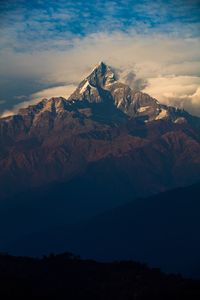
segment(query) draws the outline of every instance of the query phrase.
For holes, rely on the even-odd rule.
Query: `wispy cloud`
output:
[[[70,0],[66,1],[60,0],[56,1],[52,0],[46,1],[42,0],[38,1],[2,1],[0,5],[1,27],[1,47],[12,47],[18,51],[25,51],[30,52],[36,49],[57,47],[61,48],[71,45],[70,41],[77,37],[85,36],[89,34],[100,32],[111,32],[120,31],[127,32],[131,30],[139,34],[144,33],[148,34],[153,32],[168,33],[173,34],[194,36],[199,30],[200,18],[199,20],[200,10],[199,1],[180,0],[166,1],[159,0],[151,2],[145,0],[139,1],[131,0],[123,1],[117,0],[99,1],[74,1]]]
[[[61,96],[67,99],[72,93],[75,90],[76,86],[71,84],[72,85],[68,85],[56,87],[45,89],[31,95],[30,99],[31,99],[30,101],[21,103],[20,106],[21,108],[21,105],[25,106],[28,104],[32,104],[37,102],[41,99],[44,98],[59,97]],[[19,108],[19,105],[18,106]]]

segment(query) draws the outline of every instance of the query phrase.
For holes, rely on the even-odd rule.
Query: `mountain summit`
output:
[[[75,100],[73,99],[83,100],[87,100],[90,102],[99,102],[103,100],[103,91],[110,85],[111,85],[116,82],[116,79],[114,71],[108,66],[102,62],[100,62],[93,70],[91,74],[80,83],[78,87],[75,91],[70,97],[69,100]]]
[[[184,185],[199,179],[200,169],[200,137],[199,133],[200,119],[191,115],[183,110],[161,104],[159,101],[144,93],[133,90],[127,85],[119,81],[113,69],[101,61],[79,85],[69,98],[57,97],[42,100],[38,103],[19,110],[18,114],[0,119],[0,196],[4,198],[11,194],[19,192],[28,187],[44,186],[50,183],[63,181],[68,183],[81,177],[86,186],[93,182],[93,187],[98,181],[99,186],[95,188],[110,195],[107,204],[114,198],[115,186],[120,187],[120,194],[123,190],[123,199],[131,195],[138,195],[149,194],[180,185]]]
[[[115,106],[124,113],[131,118],[134,117],[139,118],[145,122],[154,120],[165,119],[170,119],[175,122],[183,122],[187,120],[188,114],[184,111],[180,109],[175,108],[160,104],[157,100],[144,93],[132,90],[129,86],[117,80],[117,77],[114,70],[109,66],[102,62],[100,62],[93,70],[91,74],[81,82],[77,88],[74,92],[69,98],[69,100],[87,101],[91,103],[97,103],[108,102],[108,100],[112,101]]]

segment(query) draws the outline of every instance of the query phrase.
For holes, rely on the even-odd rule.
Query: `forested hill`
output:
[[[0,255],[0,299],[7,299],[88,299],[86,300],[95,299],[118,299],[122,300],[131,299],[152,299],[156,300],[175,299],[200,299],[200,281],[196,281],[185,279],[178,275],[167,275],[160,272],[159,269],[151,269],[144,265],[134,262],[129,261],[125,262],[99,263],[89,260],[82,260],[70,254],[66,253],[58,256],[51,255],[42,259],[37,259],[4,255]]]

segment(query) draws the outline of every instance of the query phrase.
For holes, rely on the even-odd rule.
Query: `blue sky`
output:
[[[6,29],[5,32],[14,37],[14,42],[19,42],[15,45],[7,44],[14,47],[20,51],[30,51],[29,44],[31,42],[33,48],[50,46],[48,42],[52,39],[54,40],[53,46],[62,48],[59,42],[64,39],[67,42],[62,46],[70,45],[70,41],[77,37],[83,37],[91,33],[104,32],[114,32],[118,30],[124,32],[128,32],[134,29],[137,33],[148,34],[153,32],[168,33],[175,35],[183,34],[189,36],[199,35],[200,25],[200,1],[186,1],[182,0],[168,1],[152,1],[114,0],[102,1],[98,0],[94,1],[73,1],[53,0],[45,1],[41,0],[17,1],[0,1],[1,21],[2,29]]]
[[[195,102],[195,109],[198,109],[199,65],[200,57],[199,53],[200,25],[200,1],[195,0],[155,1],[112,0],[106,1],[75,1],[53,0],[5,1],[1,0],[0,5],[0,62],[1,66],[0,83],[0,112],[6,110],[25,101],[32,101],[35,95],[41,96],[50,95],[51,91],[56,93],[73,88],[98,60],[104,60],[122,70],[128,70],[137,74],[141,78],[149,81],[149,92],[154,91],[165,102],[167,97],[155,91],[154,84],[163,84],[163,94],[167,88],[167,83],[173,86],[171,78],[176,77],[176,85],[181,86],[183,81],[189,87],[187,91],[179,91],[178,96],[173,92],[168,97],[171,101],[182,101],[181,105],[191,106],[191,102]],[[137,53],[143,53],[142,57]]]

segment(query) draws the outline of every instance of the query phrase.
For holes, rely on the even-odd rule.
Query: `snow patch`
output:
[[[117,108],[119,108],[123,102],[123,98],[122,98],[115,104],[117,104]]]
[[[80,94],[83,94],[87,89],[89,85],[89,83],[87,80],[86,82],[80,90]]]
[[[165,109],[161,109],[160,113],[156,116],[155,120],[159,120],[167,117],[168,113],[167,115],[167,110]]]
[[[140,107],[138,110],[138,112],[142,113],[143,112],[144,112],[150,108],[150,106],[143,106],[145,107]]]
[[[181,123],[186,123],[187,122],[185,118],[184,117],[181,117],[177,118],[174,122],[174,123],[183,124]]]
[[[106,82],[105,81],[105,86],[109,86],[115,83],[116,82],[118,81],[115,79],[115,75],[111,68],[109,67],[107,67],[107,71],[105,76]]]
[[[114,91],[114,93],[115,93],[121,90],[122,91],[125,89],[122,87],[118,88],[117,87]]]

